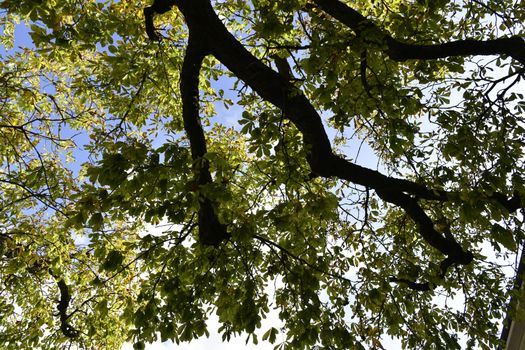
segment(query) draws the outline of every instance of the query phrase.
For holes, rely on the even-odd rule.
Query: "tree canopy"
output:
[[[505,315],[517,316],[516,300],[520,299],[519,252],[523,242],[525,111],[522,80],[525,72],[525,9],[520,1],[502,0],[164,0],[6,0],[0,1],[3,51],[0,64],[0,345],[4,349],[67,348],[116,349],[129,340],[137,350],[158,339],[184,342],[207,335],[208,316],[217,315],[223,340],[239,334],[274,343],[277,349],[380,349],[385,336],[398,338],[405,349],[489,349],[501,345],[500,332]],[[378,164],[364,166],[361,147],[370,147]],[[269,312],[277,312],[282,324],[260,329]],[[21,46],[13,33],[27,32],[32,42]]]

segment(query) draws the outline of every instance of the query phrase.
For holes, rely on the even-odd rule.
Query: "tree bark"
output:
[[[193,163],[193,168],[196,182],[200,189],[207,184],[211,184],[213,180],[209,170],[209,163],[204,157],[207,152],[206,141],[199,114],[199,79],[202,62],[207,53],[202,37],[196,35],[197,32],[191,30],[181,71],[180,87],[182,102],[184,127],[189,139]],[[201,243],[215,246],[229,237],[226,227],[220,223],[214,209],[212,201],[204,194],[199,193],[199,211],[198,215],[199,237]]]
[[[488,55],[507,55],[525,65],[525,40],[521,37],[517,36],[501,38],[489,40],[477,40],[469,39],[429,45],[411,44],[400,41],[396,39],[381,29],[374,23],[355,10],[343,3],[337,0],[313,0],[314,3],[322,10],[337,20],[353,30],[359,36],[369,36],[380,39],[377,44],[382,45],[386,44],[386,48],[385,52],[393,61],[404,61],[412,59],[421,59],[425,60],[443,58],[455,56]]]

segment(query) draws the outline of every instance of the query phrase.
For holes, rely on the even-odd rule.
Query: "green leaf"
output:
[[[515,241],[513,233],[509,230],[496,223],[497,224],[493,224],[491,231],[491,236],[494,240],[502,245],[509,250],[514,251],[517,249],[516,241]]]
[[[278,331],[276,328],[272,327],[267,331],[265,332],[262,338],[263,341],[268,341],[272,344],[275,342]]]
[[[94,230],[99,230],[103,225],[103,218],[102,214],[97,212],[92,215],[88,223]]]
[[[145,343],[141,341],[140,341],[133,343],[133,349],[136,350],[144,350],[145,348]]]
[[[120,268],[124,258],[121,252],[117,250],[113,250],[108,253],[102,265],[102,269],[109,271],[115,271]]]

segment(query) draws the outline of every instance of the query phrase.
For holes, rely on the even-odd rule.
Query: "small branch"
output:
[[[420,283],[411,281],[407,279],[402,278],[390,277],[389,280],[390,282],[401,283],[406,285],[411,289],[417,291],[429,291],[434,289],[435,285],[434,285],[429,282]]]
[[[142,76],[141,80],[136,91],[131,98],[128,104],[128,106],[125,112],[121,118],[120,116],[120,120],[118,124],[108,132],[106,134],[105,138],[109,137],[112,133],[118,130],[122,129],[122,127],[126,121],[131,111],[134,107],[136,103],[136,101],[139,97],[141,93],[148,75],[148,71],[145,71]]]
[[[71,339],[76,338],[80,335],[79,331],[69,324],[68,320],[71,315],[67,315],[67,310],[69,306],[71,299],[70,291],[68,286],[63,278],[59,278],[50,271],[51,276],[56,279],[60,294],[60,298],[57,305],[57,309],[59,313],[60,323],[60,329],[64,336]]]
[[[373,98],[371,91],[370,85],[368,83],[366,75],[367,65],[367,51],[366,49],[361,53],[360,72],[361,82],[365,91],[368,96]]]
[[[294,77],[290,66],[287,60],[277,55],[271,55],[272,60],[273,59],[279,73],[280,74],[286,79],[290,81],[294,80]]]
[[[519,209],[523,208],[524,206],[523,200],[518,192],[515,192],[511,198],[508,198],[504,195],[500,193],[496,192],[489,197],[489,198],[494,200],[500,204],[507,209],[509,213],[515,212]]]
[[[288,256],[302,263],[308,267],[324,275],[327,275],[339,279],[348,283],[353,284],[351,280],[343,276],[325,271],[310,263],[304,259],[296,255],[280,245],[268,239],[258,235],[254,235],[254,238],[262,242],[268,246],[276,248],[281,251]]]
[[[406,285],[411,289],[418,291],[427,291],[435,289],[437,285],[431,282],[423,282],[423,283],[411,281],[404,278],[390,277],[389,279],[391,282],[402,283]],[[445,258],[440,264],[440,270],[439,279],[444,279],[449,268],[456,263],[455,259],[450,257]]]
[[[175,4],[177,0],[154,0],[153,4],[149,7],[144,8],[143,13],[144,13],[145,21],[146,32],[149,38],[154,41],[158,41],[160,39],[155,29],[153,20],[155,14],[162,14],[167,12],[171,10],[171,9]]]

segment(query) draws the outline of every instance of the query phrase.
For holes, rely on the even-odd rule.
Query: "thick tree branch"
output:
[[[409,196],[398,191],[376,190],[381,199],[396,205],[404,209],[406,212],[418,226],[420,234],[427,243],[452,259],[454,263],[465,265],[469,264],[473,260],[473,256],[471,252],[465,252],[456,240],[451,237],[445,237],[436,230],[433,222],[420,206],[416,200]]]
[[[355,10],[338,0],[313,0],[314,3],[322,10],[330,15],[337,20],[350,28],[358,35],[369,37],[381,45],[386,45],[386,53],[392,60],[399,61],[404,61],[412,59],[421,59],[425,60],[443,58],[454,56],[489,55],[507,55],[525,65],[525,40],[521,37],[516,36],[512,37],[489,40],[460,40],[440,44],[428,45],[410,44],[401,42],[382,30],[374,23]]]
[[[56,307],[58,312],[55,316],[59,315],[60,325],[60,330],[64,336],[71,339],[76,338],[80,335],[80,331],[71,326],[69,322],[70,317],[76,312],[76,310],[68,314],[67,311],[70,305],[71,299],[71,295],[69,287],[63,278],[59,277],[49,269],[48,272],[55,280],[59,290],[60,298],[56,301],[57,305]],[[41,270],[44,265],[48,265],[50,263],[44,258],[36,260],[31,266],[27,267],[27,270],[32,273],[36,273]],[[14,254],[12,250],[8,250],[2,254],[8,258],[13,258]],[[0,241],[6,239],[12,239],[11,235],[0,233]],[[24,247],[23,245],[14,244],[17,246]]]
[[[196,181],[200,187],[213,182],[209,169],[209,163],[204,157],[207,152],[205,136],[200,120],[199,111],[199,75],[203,60],[207,52],[200,37],[195,36],[195,31],[191,29],[186,51],[181,71],[180,84],[183,112],[184,128],[189,139]],[[198,199],[200,203],[199,214],[199,236],[201,243],[209,245],[217,245],[222,241],[228,237],[226,227],[219,222],[210,199],[204,196]]]
[[[321,176],[335,176],[366,187],[377,189],[396,190],[410,194],[421,199],[445,201],[457,196],[446,191],[430,189],[423,185],[409,181],[386,176],[376,171],[359,166],[333,154],[330,143],[323,126],[320,116],[303,94],[297,90],[290,80],[265,65],[245,49],[228,31],[216,15],[208,0],[194,1],[202,5],[192,5],[191,1],[171,0],[170,5],[175,4],[183,13],[188,24],[194,33],[200,33],[202,40],[216,57],[241,79],[249,85],[264,99],[272,103],[283,110],[288,118],[302,131],[306,146],[311,150],[309,161],[314,173]],[[352,21],[357,21],[365,27],[375,25],[360,14],[338,1],[328,0],[329,2],[343,7],[342,12],[346,8]],[[510,211],[514,211],[521,207],[521,199],[514,197],[509,200],[502,194],[494,194],[493,199],[499,202]]]
[[[463,251],[458,243],[450,239],[446,239],[433,228],[433,223],[420,207],[416,200],[405,194],[408,193],[423,198],[446,200],[446,194],[434,192],[419,184],[386,176],[378,172],[358,166],[334,154],[320,116],[305,96],[287,79],[264,64],[243,47],[226,28],[214,11],[209,0],[200,0],[184,1],[180,0],[177,5],[183,14],[190,29],[198,30],[213,55],[238,77],[246,83],[264,99],[281,109],[286,117],[291,120],[302,133],[308,161],[313,173],[327,178],[333,176],[375,189],[384,200],[403,208],[417,224],[424,239],[432,246],[453,259],[456,263],[467,264],[472,260],[472,253]]]
[[[287,79],[264,64],[244,48],[225,27],[215,13],[207,0],[182,1],[178,4],[191,28],[196,27],[206,39],[213,55],[238,77],[245,82],[264,99],[282,109],[287,117],[293,122],[302,133],[305,145],[309,151],[309,162],[313,172],[318,175],[327,177],[334,176],[368,187],[375,188],[394,189],[412,194],[424,199],[436,199],[446,200],[446,193],[429,190],[425,186],[409,181],[386,176],[376,171],[359,166],[333,154],[330,142],[325,130],[320,116],[305,96]]]
[[[217,16],[208,0],[181,1],[176,4],[182,12],[191,31],[198,32],[203,42],[215,57],[263,98],[283,110],[285,116],[292,121],[302,133],[309,164],[313,172],[319,176],[328,177],[334,176],[363,186],[373,188],[383,200],[403,208],[418,226],[421,235],[426,242],[448,257],[450,264],[469,264],[473,258],[472,253],[464,251],[460,245],[452,237],[445,237],[436,231],[432,221],[420,206],[416,198],[445,201],[450,199],[449,194],[443,191],[435,191],[413,182],[386,176],[378,172],[354,164],[333,153],[331,145],[319,115],[305,96],[287,79],[264,64],[244,48],[226,28]],[[354,12],[352,19],[359,20],[360,15]],[[358,28],[366,28],[365,23]]]
[[[184,128],[189,139],[196,181],[199,187],[213,182],[209,169],[209,163],[204,157],[207,152],[205,136],[200,120],[199,111],[199,77],[203,59],[209,53],[205,41],[200,33],[200,28],[191,28],[183,64],[181,70],[180,87],[183,111]],[[199,236],[201,243],[208,245],[217,245],[229,236],[225,226],[220,223],[214,210],[213,205],[209,198],[204,196],[199,199]],[[168,12],[179,1],[175,0],[154,0],[152,5],[144,9],[146,32],[151,40],[158,40],[159,38],[154,27],[153,20],[154,15]]]

